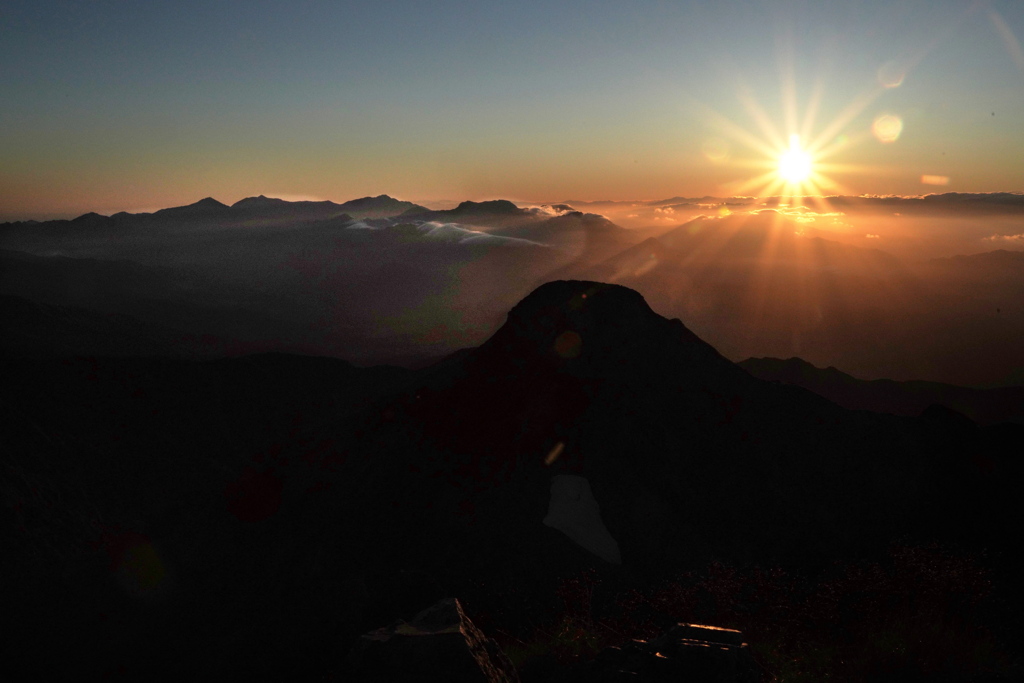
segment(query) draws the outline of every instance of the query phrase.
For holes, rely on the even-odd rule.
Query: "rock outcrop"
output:
[[[628,680],[633,683],[657,683],[673,681],[699,681],[703,683],[760,683],[764,678],[762,671],[752,656],[741,631],[712,626],[680,623],[651,641],[632,641],[624,646],[607,648],[593,661],[579,668],[572,679],[592,683],[608,683]]]
[[[621,556],[618,544],[608,531],[601,519],[599,506],[591,491],[589,483],[585,477],[573,475],[556,475],[552,480],[548,514],[543,521],[545,525],[561,531],[579,545],[607,562],[614,564],[621,564]]]
[[[384,681],[409,681],[447,683],[518,683],[519,679],[512,664],[494,641],[486,637],[465,614],[457,598],[447,598],[422,611],[410,621],[400,621],[363,635],[350,654],[351,680],[371,682]]]

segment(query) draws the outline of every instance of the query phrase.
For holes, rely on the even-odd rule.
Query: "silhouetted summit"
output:
[[[240,200],[231,206],[231,208],[249,208],[273,206],[280,206],[286,204],[285,200],[278,198],[269,198],[261,194],[254,197],[248,197]]]
[[[577,376],[659,377],[676,372],[692,373],[705,363],[714,363],[726,373],[735,369],[711,347],[687,329],[678,319],[668,320],[655,313],[638,292],[622,286],[586,281],[557,281],[542,285],[524,299],[509,312],[506,323],[479,351],[482,356],[521,367],[539,363],[554,364]]]
[[[452,209],[432,211],[421,207],[409,209],[401,216],[423,220],[446,222],[467,223],[479,226],[500,227],[512,226],[539,220],[541,218],[535,212],[517,207],[513,202],[506,200],[491,200],[482,202],[464,201]]]
[[[253,219],[262,220],[270,219],[276,222],[281,221],[306,221],[330,219],[335,219],[341,216],[345,216],[341,205],[327,200],[319,201],[292,201],[260,195],[255,197],[250,197],[240,200],[231,206],[232,213],[234,219],[243,218],[247,220]]]
[[[77,226],[89,226],[106,225],[110,223],[111,219],[106,216],[101,215],[95,212],[90,212],[79,216],[71,221],[71,223]]]
[[[378,495],[383,519],[393,498],[405,520],[415,520],[407,550],[427,554],[429,546],[447,544],[459,556],[468,546],[511,567],[557,553],[531,530],[542,514],[552,476],[563,474],[586,478],[600,507],[603,523],[621,550],[622,565],[638,571],[659,562],[682,563],[708,552],[740,558],[814,564],[833,557],[875,552],[895,537],[929,538],[937,528],[947,537],[979,536],[974,525],[981,516],[996,517],[1002,494],[989,495],[996,482],[974,466],[963,443],[953,443],[932,421],[846,410],[806,390],[758,380],[725,358],[678,320],[658,316],[637,291],[617,285],[571,280],[542,284],[511,309],[503,326],[480,347],[463,352],[416,374],[408,391],[378,407],[383,421],[368,430],[383,436],[366,453],[366,467],[394,468],[383,480],[394,482],[395,491]],[[452,501],[470,525],[489,529],[496,545],[458,540],[460,533],[426,501]],[[506,557],[499,546],[509,537],[523,539],[518,558]],[[1006,464],[994,455],[997,470]]]
[[[427,208],[414,203],[397,199],[385,194],[374,197],[366,197],[350,200],[340,205],[340,209],[357,219],[370,218],[379,218],[404,214],[417,214],[427,212]]]
[[[461,202],[455,209],[451,210],[451,214],[499,213],[510,214],[516,214],[524,212],[512,202],[507,200],[491,200],[481,202],[465,201]]]
[[[217,209],[229,208],[225,204],[211,197],[206,197],[192,204],[182,208],[194,208]]]
[[[162,209],[152,214],[154,218],[179,218],[196,219],[218,216],[223,212],[229,211],[230,207],[211,197],[207,197],[192,204],[183,206]]]

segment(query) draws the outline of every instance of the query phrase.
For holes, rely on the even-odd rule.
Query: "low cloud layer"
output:
[[[429,221],[416,226],[418,230],[426,237],[442,241],[463,244],[507,245],[512,246],[545,246],[529,240],[494,235],[472,229],[456,223],[444,223]]]

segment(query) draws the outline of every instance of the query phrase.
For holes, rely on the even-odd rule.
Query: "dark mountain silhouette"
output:
[[[317,221],[348,221],[354,218],[378,218],[398,215],[404,211],[427,211],[422,207],[384,195],[353,200],[340,205],[330,201],[289,201],[261,195],[240,200],[230,207],[209,197],[189,205],[162,209],[152,213],[118,213],[108,217],[93,213],[88,213],[71,220],[15,222],[0,225],[0,244],[3,248],[30,251],[55,248],[57,242],[73,241],[62,246],[75,247],[73,240],[86,238],[115,240],[136,239],[170,230],[174,233],[259,227],[289,227]]]
[[[800,560],[865,548],[886,534],[921,533],[934,527],[936,516],[961,515],[964,510],[942,512],[949,489],[966,481],[946,478],[953,470],[973,481],[970,462],[948,452],[937,432],[901,418],[850,412],[802,390],[766,384],[740,370],[678,322],[656,316],[634,290],[589,282],[557,282],[542,286],[512,310],[506,323],[485,345],[426,371],[421,386],[391,407],[403,433],[416,435],[423,448],[417,463],[427,480],[411,480],[407,500],[419,519],[431,514],[410,502],[445,500],[474,488],[492,489],[486,498],[471,500],[477,516],[499,525],[510,519],[507,534],[521,538],[525,501],[543,499],[551,474],[567,472],[588,476],[611,535],[621,540],[623,563],[654,567],[668,552],[676,563],[704,548]],[[914,487],[876,488],[875,467],[892,467],[890,483],[915,481]],[[546,466],[544,459],[559,442],[564,444],[557,462]],[[659,510],[662,517],[639,514],[636,507]],[[655,527],[673,538],[651,538]],[[427,481],[437,495],[422,494]],[[495,539],[508,537],[488,526]],[[729,480],[725,489],[707,484]]]
[[[989,425],[1004,422],[1024,423],[1024,387],[1005,387],[990,389],[976,389],[925,381],[860,380],[833,367],[820,369],[800,359],[751,358],[737,363],[741,367],[760,379],[785,383],[805,388],[851,410],[867,410],[912,416],[920,415],[933,404],[940,404],[961,413],[980,425]]]
[[[191,220],[212,221],[226,216],[231,208],[209,196],[192,204],[178,207],[162,209],[151,214],[154,219],[163,220]]]
[[[273,208],[286,206],[293,203],[279,198],[269,198],[263,195],[244,198],[230,206],[234,209],[257,209],[262,210],[268,208]]]
[[[78,307],[44,305],[24,298],[0,295],[0,316],[3,320],[3,333],[0,337],[0,355],[20,358],[67,357],[79,355],[122,356],[189,356],[201,352],[198,345],[189,344],[184,333],[163,326],[144,322],[124,314],[103,314]]]
[[[233,221],[271,220],[304,221],[334,219],[347,220],[351,219],[342,206],[330,201],[300,201],[294,202],[261,195],[240,200],[231,206]]]
[[[596,282],[556,281],[539,287],[513,307],[501,328],[484,343],[416,372],[394,368],[356,368],[342,361],[273,354],[212,362],[93,358],[4,362],[0,399],[8,415],[1,432],[7,547],[3,596],[20,638],[4,642],[6,661],[29,661],[42,677],[119,675],[310,680],[346,671],[337,649],[368,629],[410,616],[447,594],[457,596],[483,629],[519,635],[558,612],[558,583],[589,568],[617,592],[639,589],[713,559],[784,564],[791,571],[823,571],[837,558],[877,558],[894,538],[1009,550],[1014,548],[1020,432],[992,431],[941,407],[914,418],[847,410],[803,389],[759,380],[731,363],[682,324],[655,314],[636,290]],[[558,476],[586,479],[605,529],[621,549],[620,565],[602,559],[547,522]],[[46,656],[58,641],[64,657]]]
[[[385,194],[374,197],[366,197],[348,201],[341,205],[341,209],[356,219],[367,218],[379,218],[430,211],[427,208],[410,202],[395,199]]]
[[[103,216],[94,212],[89,212],[69,221],[73,225],[87,228],[90,227],[105,227],[110,226],[113,222],[112,217]]]
[[[434,211],[420,211],[413,209],[402,214],[403,218],[432,221],[460,223],[483,227],[501,227],[515,225],[538,220],[538,216],[533,212],[517,207],[514,203],[507,200],[492,200],[483,202],[463,201],[453,209]]]
[[[511,201],[505,200],[490,200],[481,202],[465,201],[461,202],[456,208],[450,210],[450,215],[472,215],[480,213],[502,214],[515,215],[521,215],[523,211]]]

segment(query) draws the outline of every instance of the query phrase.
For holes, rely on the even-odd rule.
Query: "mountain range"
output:
[[[435,210],[382,195],[343,202],[292,202],[257,195],[228,206],[212,199],[148,214],[84,215],[73,220],[0,224],[0,293],[46,306],[76,307],[95,314],[125,316],[164,330],[162,345],[190,339],[208,339],[204,352],[282,351],[334,356],[365,365],[384,362],[418,365],[487,338],[500,324],[503,313],[536,286],[553,279],[572,278],[611,282],[635,288],[662,314],[681,318],[733,361],[753,357],[800,357],[817,366],[834,366],[865,379],[919,380],[978,387],[1024,385],[1024,312],[1018,294],[1024,286],[1022,252],[1002,250],[934,259],[907,259],[880,248],[877,239],[852,242],[804,208],[737,198],[717,204],[711,198],[674,198],[649,204],[662,223],[625,229],[602,214],[580,212],[572,202],[521,207],[510,201],[463,202],[448,210]],[[1020,195],[934,195],[919,201],[933,205],[1014,207]],[[21,336],[39,336],[49,323],[21,313]],[[671,208],[685,204],[705,213],[688,218]],[[147,345],[128,343],[124,352],[133,354]],[[196,345],[185,341],[179,352],[193,354]],[[731,201],[733,214],[720,213]],[[887,197],[889,204],[911,200]]]

